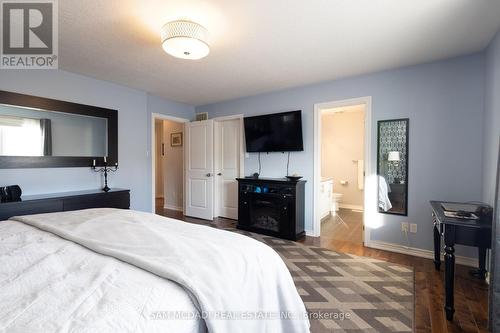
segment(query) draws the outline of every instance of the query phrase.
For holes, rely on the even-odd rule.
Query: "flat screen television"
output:
[[[246,152],[278,152],[303,151],[303,141],[302,130],[301,111],[293,111],[287,112],[249,117],[244,117],[244,123],[246,143]]]

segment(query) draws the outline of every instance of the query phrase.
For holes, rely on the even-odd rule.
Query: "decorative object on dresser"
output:
[[[302,178],[304,177],[296,175],[290,175],[292,176],[287,175],[286,178],[291,181],[297,181],[301,179]]]
[[[109,166],[118,162],[118,111],[104,108],[27,95],[4,91],[0,91],[0,140],[2,144],[0,148],[0,169],[15,168],[89,167],[95,158],[98,166],[103,166],[103,157],[107,156]],[[82,136],[87,139],[81,141]]]
[[[237,178],[239,191],[238,196],[239,203],[237,228],[244,230],[256,232],[268,235],[291,240],[297,240],[305,236],[304,225],[305,185],[306,181],[295,181],[286,179],[246,178]]]
[[[104,175],[104,186],[101,191],[108,192],[111,190],[108,186],[107,179],[108,172],[116,172],[118,169],[118,163],[114,163],[116,164],[112,167],[110,169],[107,165],[107,158],[105,155],[104,160],[104,166],[101,168],[97,169],[96,166],[96,161],[94,158],[93,162],[92,167],[91,167],[94,172],[102,172]]]
[[[0,203],[0,221],[6,220],[14,216],[67,211],[94,208],[109,208],[130,209],[130,190],[126,189],[115,189],[108,192],[103,192],[99,190],[89,190],[69,192],[23,196],[21,201],[5,203]]]
[[[11,202],[20,201],[21,199],[22,191],[19,185],[9,185],[11,186],[6,186],[0,187],[0,202]]]

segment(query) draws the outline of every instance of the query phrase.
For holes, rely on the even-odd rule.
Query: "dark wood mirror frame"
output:
[[[33,108],[49,111],[61,112],[95,117],[106,118],[108,127],[107,132],[108,141],[107,145],[108,153],[107,161],[108,165],[113,165],[118,162],[118,111],[104,108],[45,98],[4,91],[0,91],[0,105],[4,105]],[[68,167],[90,167],[95,158],[97,166],[102,166],[104,163],[104,156],[82,157],[56,156],[0,156],[0,169],[27,168],[45,168]]]
[[[380,134],[381,124],[389,122],[402,121],[406,122],[406,143],[405,147],[406,151],[406,166],[405,170],[406,176],[406,184],[404,192],[405,199],[405,203],[404,212],[392,211],[383,211],[377,206],[379,213],[406,216],[408,216],[408,188],[409,180],[408,182],[409,162],[409,118],[399,118],[401,119],[396,119],[382,120],[378,121],[377,126],[377,201],[379,194],[379,186],[380,164]]]

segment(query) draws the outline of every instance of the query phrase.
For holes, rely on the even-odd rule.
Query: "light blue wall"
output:
[[[500,32],[499,32],[486,51],[486,76],[485,99],[484,130],[484,139],[483,162],[484,169],[483,174],[483,200],[488,203],[493,205],[495,198],[495,191],[496,167],[498,159],[498,153],[500,130]]]
[[[432,238],[428,200],[435,199],[460,200],[477,200],[482,197],[483,163],[481,134],[483,127],[498,120],[498,89],[498,45],[493,52],[488,53],[488,64],[495,58],[495,86],[488,85],[490,104],[495,105],[495,118],[483,124],[485,77],[485,62],[482,54],[324,83],[235,100],[196,108],[197,112],[209,112],[210,117],[243,113],[247,115],[302,109],[304,113],[304,152],[292,154],[290,171],[303,174],[308,181],[306,192],[306,229],[312,229],[313,124],[313,104],[362,96],[373,96],[372,142],[376,142],[376,120],[404,117],[410,117],[410,146],[409,217],[381,215],[383,227],[372,231],[372,239],[406,245],[406,241],[401,234],[399,222],[406,221],[418,224],[418,235],[410,235],[410,246],[431,250]],[[46,70],[25,71],[2,71],[0,78],[0,89],[119,110],[119,172],[110,176],[111,186],[132,188],[132,208],[149,211],[151,207],[151,113],[161,113],[189,119],[194,118],[194,107],[167,101],[141,91],[67,72]],[[61,169],[38,169],[0,170],[0,185],[20,184],[26,194],[42,193],[101,187],[101,177],[86,168],[65,168]],[[263,157],[263,176],[279,177],[284,175],[286,164],[285,155],[271,154]],[[246,162],[246,175],[255,172],[257,168],[256,156],[252,155]],[[376,158],[375,148],[371,157],[374,170]]]
[[[190,118],[194,117],[194,108],[187,105],[174,103],[151,96],[141,91],[67,72],[58,70],[2,70],[0,77],[0,90],[9,91],[114,109],[119,110],[119,158],[120,168],[118,172],[109,177],[110,187],[130,188],[132,195],[132,208],[146,211],[150,211],[152,206],[151,183],[150,130],[150,112],[155,112]],[[93,172],[88,168],[60,168],[56,169],[0,169],[0,185],[19,184],[26,194],[46,193],[84,189],[93,189],[101,187],[101,176]]]
[[[198,107],[196,112],[208,112],[211,117],[239,114],[251,115],[301,109],[303,113],[304,152],[292,153],[290,170],[303,175],[308,182],[306,188],[306,229],[312,230],[313,198],[313,105],[318,103],[372,95],[373,116],[371,125],[373,146],[376,147],[376,124],[378,120],[410,117],[409,196],[409,217],[402,217],[380,214],[383,226],[371,232],[372,240],[408,245],[401,231],[400,222],[405,221],[418,224],[418,234],[410,234],[410,247],[432,250],[432,226],[430,214],[429,200],[435,199],[465,201],[482,199],[482,117],[484,106],[484,58],[482,54],[478,54],[449,60],[334,81]],[[286,161],[284,154],[262,155],[263,167],[262,176],[281,177],[285,175]],[[248,176],[257,170],[256,154],[252,154],[250,158],[245,160],[245,171]],[[376,166],[376,150],[374,147],[371,158],[373,174]]]

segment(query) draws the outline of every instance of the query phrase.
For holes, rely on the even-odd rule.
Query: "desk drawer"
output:
[[[457,227],[455,233],[455,239],[456,244],[477,247],[491,248],[491,231],[483,229],[477,229],[462,227]]]

